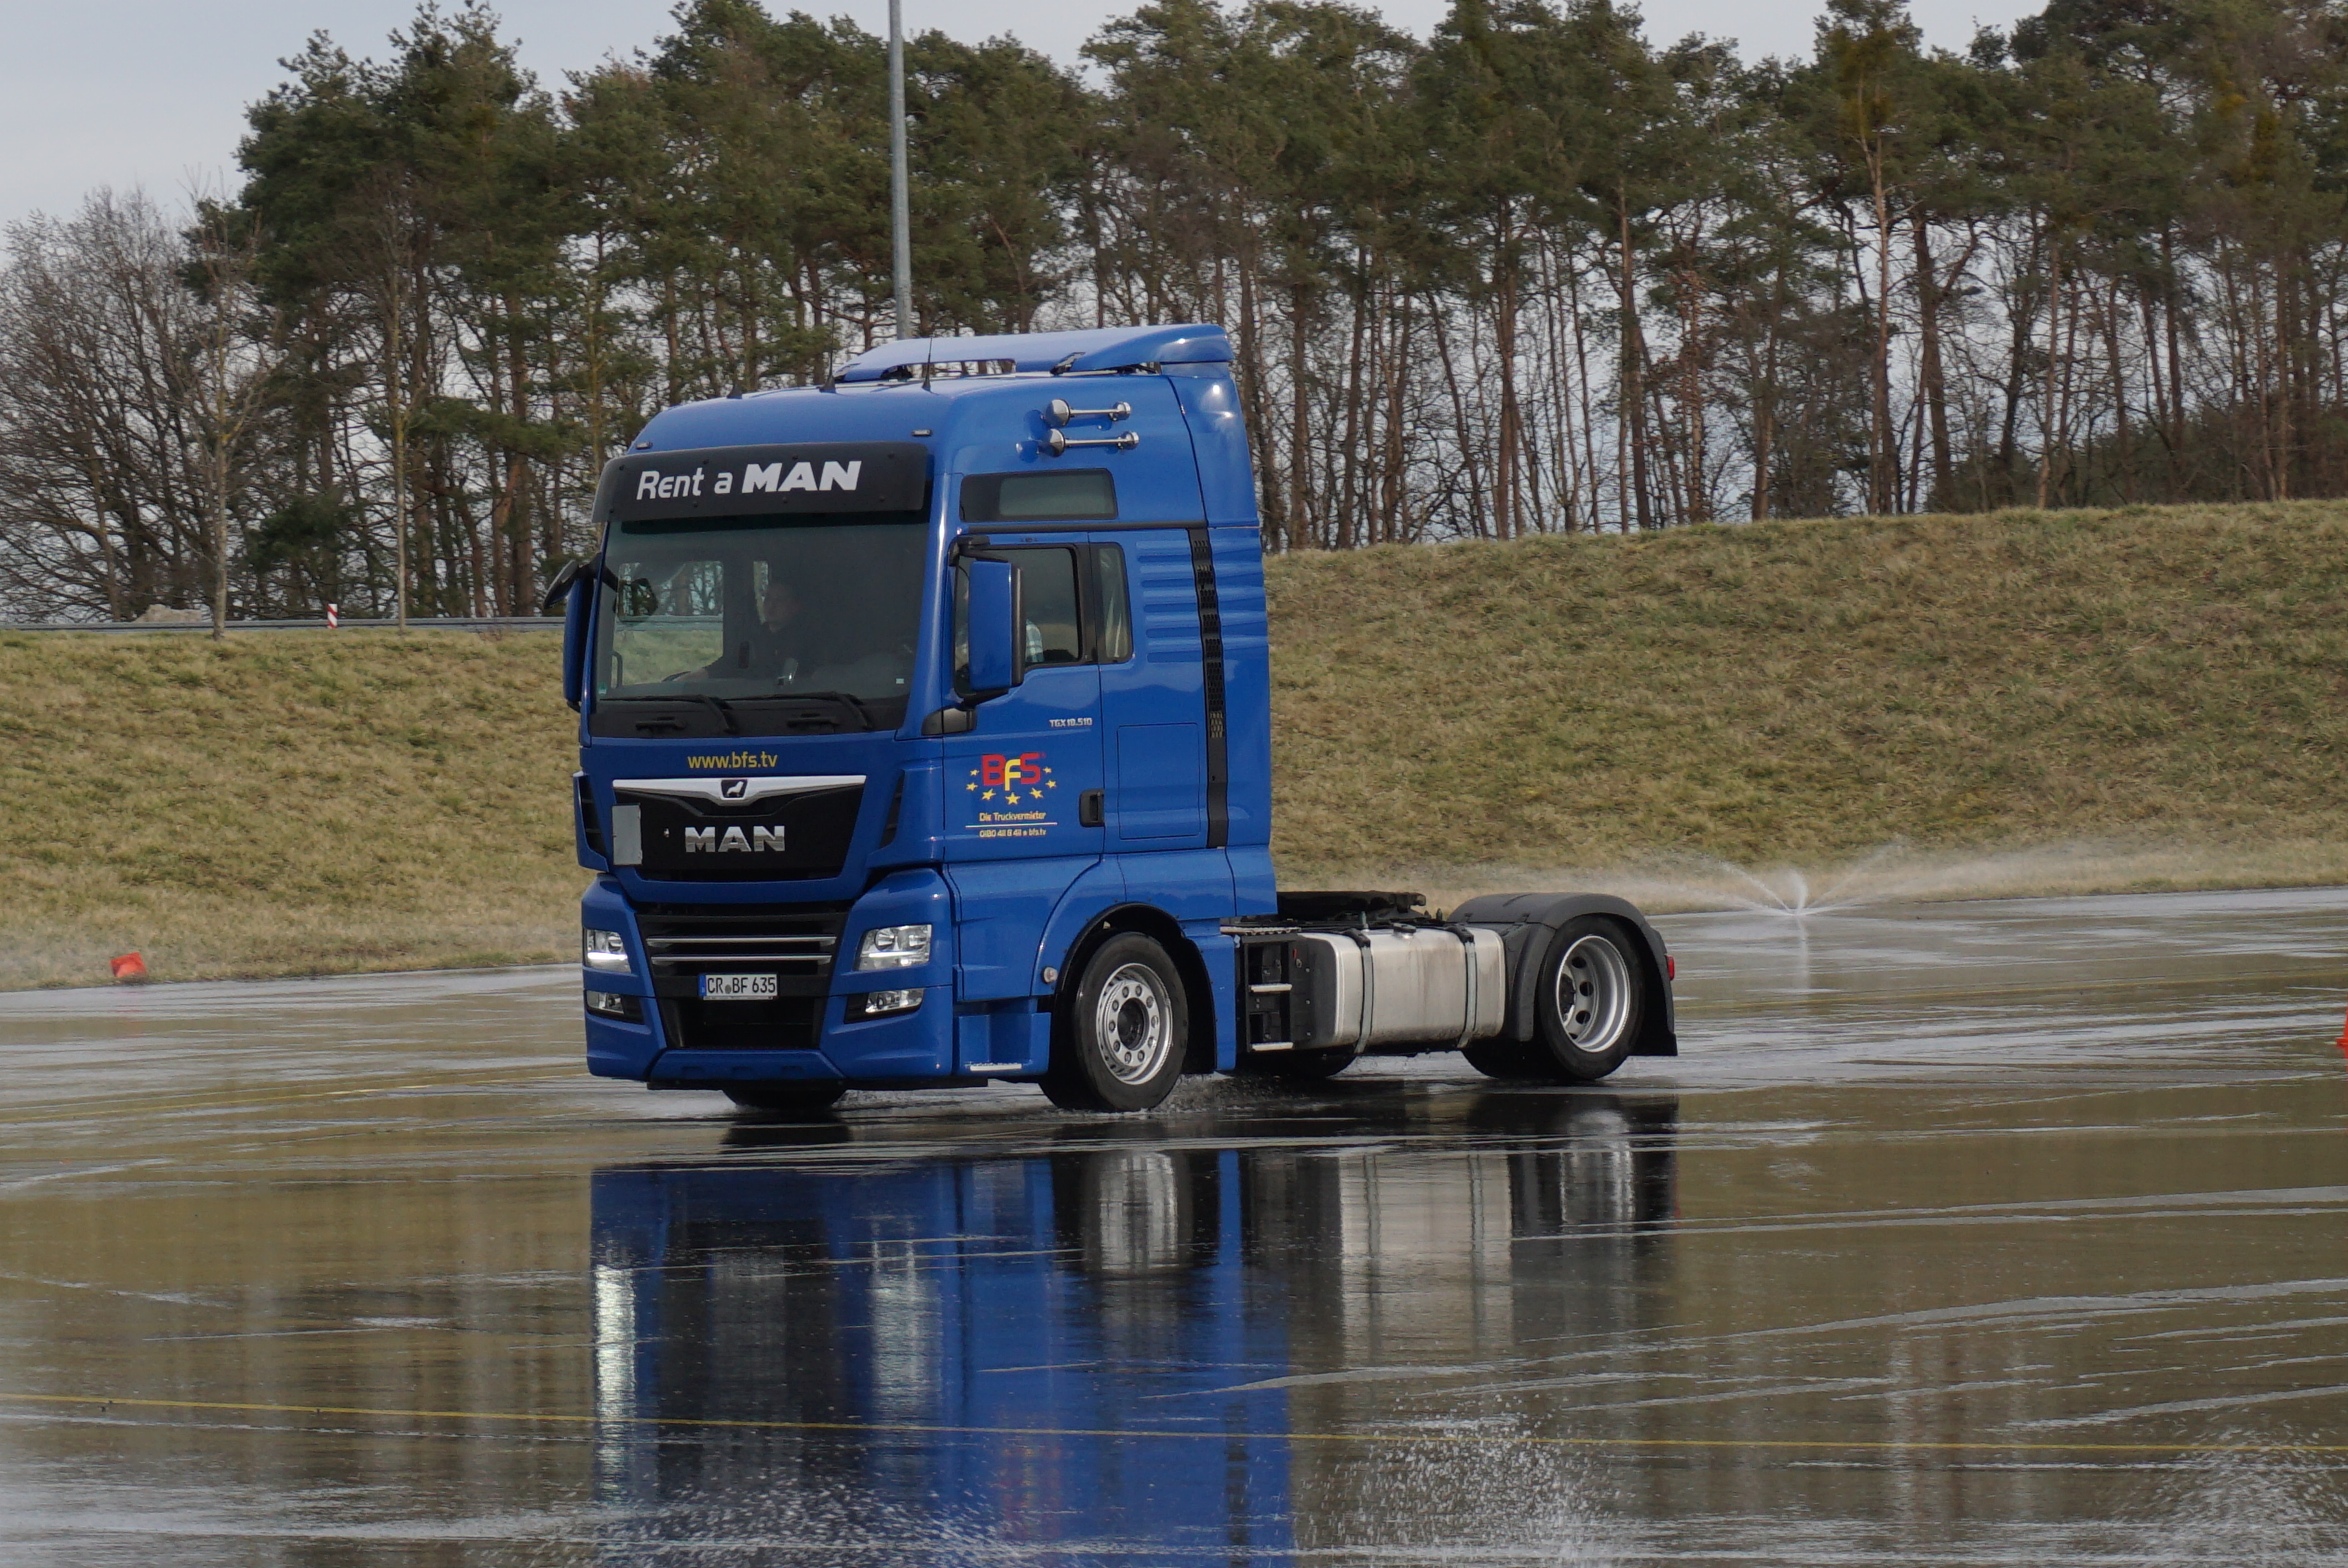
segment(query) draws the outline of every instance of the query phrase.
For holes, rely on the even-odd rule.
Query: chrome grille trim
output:
[[[762,969],[803,981],[829,976],[846,916],[845,907],[736,910],[720,908],[686,912],[669,907],[639,915],[640,932],[654,977],[675,980],[718,967]]]
[[[655,968],[725,964],[790,965],[806,967],[804,972],[829,973],[837,938],[830,937],[713,937],[646,938],[647,954]]]

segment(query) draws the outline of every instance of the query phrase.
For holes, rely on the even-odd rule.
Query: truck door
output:
[[[987,554],[1020,568],[1027,668],[1023,683],[973,709],[973,730],[945,740],[946,849],[956,892],[962,1000],[1029,996],[1039,983],[1031,970],[1045,925],[1065,891],[1101,856],[1105,837],[1097,805],[1104,781],[1099,670],[1088,641],[1080,574],[1091,552],[1063,536],[1031,544],[997,530]]]
[[[1108,781],[1107,819],[1110,849],[1144,851],[1202,847],[1208,844],[1208,720],[1198,589],[1189,532],[1182,528],[1130,530],[1102,538],[1101,570],[1122,570],[1131,606],[1131,648],[1127,659],[1101,666],[1104,765]]]
[[[986,553],[1014,563],[1021,571],[1028,671],[1022,684],[974,709],[974,730],[947,742],[948,831],[957,860],[1099,855],[1104,835],[1097,819],[1087,825],[1085,795],[1102,787],[1099,669],[1086,646],[1077,574],[1087,552],[1072,544],[1017,545],[1005,541]]]

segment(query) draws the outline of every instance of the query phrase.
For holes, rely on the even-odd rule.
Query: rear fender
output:
[[[1663,937],[1636,907],[1622,898],[1598,894],[1531,893],[1486,896],[1466,901],[1449,913],[1452,922],[1488,927],[1501,933],[1509,980],[1509,1006],[1503,1038],[1528,1044],[1536,1039],[1535,1001],[1540,969],[1554,933],[1566,922],[1584,915],[1608,917],[1629,928],[1644,946],[1649,962],[1643,966],[1646,1022],[1630,1054],[1675,1057],[1678,1052],[1667,950]]]

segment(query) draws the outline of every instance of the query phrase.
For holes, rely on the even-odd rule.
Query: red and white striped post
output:
[[[326,624],[329,630],[338,629],[338,605],[330,601],[325,607],[325,615]]]

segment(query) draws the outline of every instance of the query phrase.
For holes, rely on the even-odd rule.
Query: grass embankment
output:
[[[190,635],[0,634],[0,988],[105,980],[108,956],[138,948],[158,979],[542,961],[573,950],[580,871],[573,858],[567,803],[576,743],[558,692],[558,638],[540,631],[494,639],[465,633],[285,632],[234,635],[224,645]]]
[[[1437,895],[1572,880],[1615,884],[1663,906],[1698,904],[1739,884],[1714,861],[1807,868],[1814,886],[1868,859],[1877,887],[1944,893],[2348,880],[2339,763],[2348,753],[2348,504],[1797,522],[1661,535],[1385,549],[1272,564],[1281,864],[1292,883],[1416,885]],[[551,635],[319,633],[199,637],[0,635],[0,987],[103,980],[108,955],[139,948],[160,979],[548,959],[572,951],[576,889],[567,814],[572,722],[559,700]]]
[[[1544,868],[1640,869],[1651,896],[1736,883],[1708,861],[1831,869],[1896,845],[1870,873],[1878,884],[1942,892],[2348,881],[2341,768],[2348,741],[2348,503],[1793,521],[1631,538],[1548,539],[1289,559],[1272,568],[1283,864],[1315,878],[1403,871],[1440,890],[1535,882]]]

